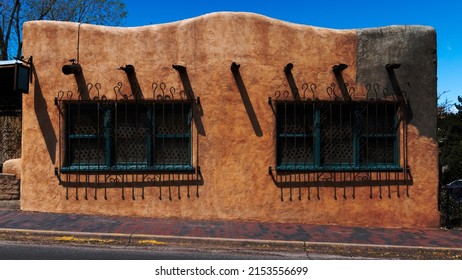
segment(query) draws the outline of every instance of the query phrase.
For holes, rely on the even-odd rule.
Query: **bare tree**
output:
[[[18,57],[21,55],[22,41],[22,26],[24,22],[32,20],[51,20],[64,21],[83,22],[104,25],[120,25],[122,21],[127,15],[125,4],[120,0],[4,0],[0,5],[0,59],[5,60],[14,56]]]
[[[451,109],[455,106],[460,106],[456,104],[451,100],[450,100],[446,97],[444,97],[449,91],[445,91],[441,93],[438,93],[437,99],[438,101],[437,108],[437,112],[438,118],[442,118],[448,114],[451,113]]]

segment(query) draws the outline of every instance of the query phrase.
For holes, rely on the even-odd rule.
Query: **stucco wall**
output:
[[[24,56],[33,56],[34,70],[31,92],[23,98],[23,138],[21,205],[22,210],[58,212],[70,212],[193,219],[253,220],[263,221],[401,227],[434,227],[438,225],[437,199],[437,145],[435,140],[436,122],[436,66],[434,62],[435,31],[426,27],[391,27],[362,30],[333,30],[293,24],[245,13],[217,13],[173,23],[133,28],[115,28],[73,23],[42,21],[27,22],[24,26]],[[301,90],[303,83],[316,83],[319,99],[327,99],[324,89],[336,81],[331,67],[340,63],[350,65],[342,74],[350,87],[356,87],[356,98],[366,98],[366,83],[376,83],[389,88],[384,64],[401,62],[402,68],[395,71],[402,85],[410,83],[413,87],[404,89],[409,93],[415,116],[409,127],[409,165],[414,182],[408,187],[389,186],[389,194],[380,198],[378,187],[341,188],[342,196],[334,197],[334,188],[324,187],[319,188],[319,199],[309,198],[308,189],[279,189],[268,173],[268,167],[275,164],[275,118],[267,97],[274,97],[276,91],[291,91],[283,69],[287,63],[294,63],[293,76],[296,84]],[[150,97],[153,83],[165,82],[169,88],[184,89],[179,74],[171,66],[177,64],[185,66],[195,97],[200,97],[201,115],[194,122],[194,162],[200,165],[203,182],[198,186],[131,188],[129,182],[123,188],[88,188],[83,184],[75,188],[60,184],[54,170],[60,167],[59,151],[61,147],[59,112],[53,101],[60,91],[72,91],[74,100],[78,89],[73,75],[66,76],[61,71],[62,66],[78,57],[86,83],[101,84],[100,93],[114,99],[114,85],[123,82],[123,91],[130,92],[127,76],[117,67],[133,64],[143,95]],[[238,86],[230,68],[232,62],[239,63],[242,85]],[[390,42],[399,37],[405,51]]]

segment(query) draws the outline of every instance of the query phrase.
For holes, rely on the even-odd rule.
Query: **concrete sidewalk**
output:
[[[351,256],[393,259],[462,259],[462,231],[441,229],[392,229],[318,225],[247,222],[219,221],[193,221],[189,220],[106,216],[28,212],[12,209],[0,209],[0,239],[12,240],[16,239],[41,240],[81,243],[121,243],[126,245],[185,246],[196,246],[218,248],[277,250],[303,250],[310,254],[331,254],[343,256]]]

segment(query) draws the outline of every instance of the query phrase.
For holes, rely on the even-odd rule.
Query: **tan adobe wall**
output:
[[[24,23],[24,56],[33,56],[34,68],[31,92],[23,97],[23,133],[21,187],[21,209],[35,211],[180,218],[185,219],[251,220],[272,222],[353,225],[392,227],[438,227],[437,194],[438,180],[436,130],[436,122],[421,119],[432,118],[436,103],[436,65],[429,62],[424,68],[405,58],[408,53],[393,50],[393,45],[382,44],[383,49],[375,50],[374,40],[385,41],[398,36],[409,52],[417,53],[420,63],[434,60],[435,35],[433,30],[425,27],[395,28],[388,34],[386,28],[370,30],[334,30],[293,24],[245,13],[217,13],[173,23],[132,28],[116,28],[64,22],[36,21]],[[293,77],[300,91],[304,83],[316,83],[318,98],[327,100],[326,88],[336,82],[331,66],[343,63],[350,66],[342,72],[346,83],[355,88],[355,99],[368,98],[367,83],[391,88],[384,65],[388,63],[402,63],[402,68],[395,71],[401,84],[417,85],[423,76],[431,83],[421,87],[404,89],[420,108],[416,108],[413,121],[408,125],[408,163],[412,176],[411,185],[372,187],[332,187],[279,189],[269,174],[268,167],[275,165],[276,147],[275,115],[268,103],[268,97],[276,98],[275,91],[291,91],[283,69],[289,63],[293,63]],[[184,88],[178,72],[172,68],[172,64],[185,65],[195,97],[200,97],[201,113],[193,122],[193,162],[200,165],[202,180],[198,185],[163,186],[131,183],[133,177],[126,177],[106,188],[92,184],[60,184],[54,170],[61,165],[59,154],[63,146],[58,109],[54,102],[60,91],[73,91],[72,99],[77,99],[77,84],[73,75],[66,76],[61,71],[62,66],[78,58],[87,84],[100,84],[100,93],[114,100],[114,87],[122,81],[122,91],[131,92],[126,74],[116,68],[129,64],[134,65],[141,90],[147,98],[152,94],[152,84],[163,82],[179,91]],[[232,61],[239,64],[243,85],[238,86],[230,68]],[[92,99],[98,92],[93,88],[89,94]],[[409,38],[415,41],[410,45],[406,42]],[[80,181],[93,180],[81,176]],[[368,51],[367,56],[358,54]],[[420,111],[428,112],[425,117]]]

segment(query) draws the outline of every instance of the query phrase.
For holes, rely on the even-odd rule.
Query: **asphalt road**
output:
[[[158,247],[154,247],[146,246],[142,247],[130,246],[126,247],[122,246],[92,246],[61,244],[45,244],[25,243],[14,241],[0,241],[0,260],[263,260],[292,259],[307,259],[307,255],[299,252],[292,253],[290,252],[275,252],[256,250],[217,250],[192,248]]]

